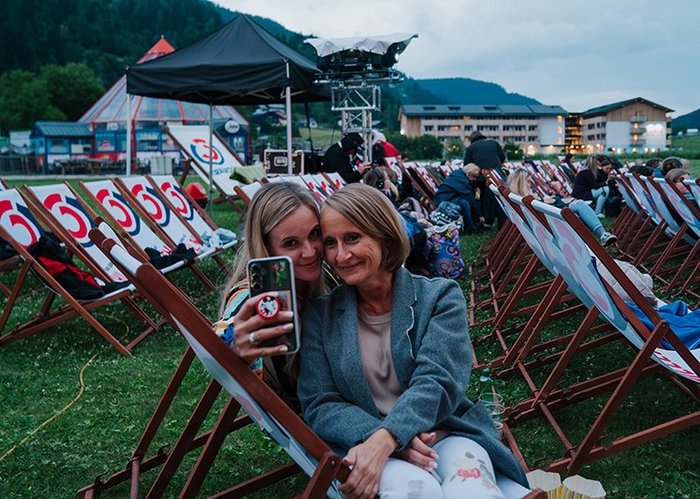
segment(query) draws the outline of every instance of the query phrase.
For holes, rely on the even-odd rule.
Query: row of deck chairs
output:
[[[511,428],[536,417],[550,425],[562,444],[563,453],[546,467],[550,470],[576,472],[586,464],[700,424],[700,350],[686,347],[579,219],[568,209],[560,210],[528,197],[522,198],[511,193],[500,183],[494,181],[490,186],[510,220],[496,236],[473,271],[472,301],[476,303],[485,293],[494,313],[481,321],[479,307],[472,309],[470,323],[489,329],[478,341],[492,346],[494,351],[488,359],[474,358],[475,366],[495,368],[498,377],[519,376],[525,381],[531,395],[508,408],[504,433],[516,454],[521,455]],[[666,377],[688,398],[678,417],[606,442],[606,435],[612,420],[642,376]],[[589,364],[605,352],[611,342],[621,342],[633,352],[633,359],[626,367],[563,386],[575,360],[584,356]],[[557,411],[595,396],[608,397],[606,402],[582,439],[574,441],[557,420]],[[559,319],[576,317],[577,313],[586,315],[573,332],[562,331],[556,337],[543,339],[544,328]],[[653,325],[651,329],[643,324],[624,300],[635,303]],[[652,223],[638,220],[628,213],[619,224],[619,228]],[[671,245],[672,239],[657,251],[666,252]],[[665,227],[645,229],[663,233]]]
[[[83,269],[104,282],[128,282],[128,277],[118,270],[105,254],[90,241],[88,234],[104,217],[132,246],[141,258],[147,258],[147,247],[162,255],[169,255],[176,251],[179,244],[195,253],[194,261],[174,263],[161,271],[167,273],[187,265],[188,269],[209,289],[214,289],[214,284],[197,266],[198,261],[211,257],[225,270],[221,252],[237,244],[234,236],[223,242],[217,235],[218,227],[189,197],[172,176],[137,177],[80,183],[79,188],[84,197],[67,184],[1,189],[0,194],[0,235],[17,252],[21,265],[13,284],[7,287],[7,299],[0,318],[0,346],[16,341],[76,316],[80,315],[122,354],[129,355],[133,347],[159,326],[136,303],[138,295],[132,284],[95,300],[81,301],[74,298],[28,249],[49,231],[54,234]],[[147,326],[143,333],[126,345],[113,336],[90,311],[114,301],[121,301]],[[20,303],[30,273],[34,274],[45,288],[45,298],[31,320],[6,330],[12,312]],[[98,207],[103,215],[96,214],[90,203]],[[60,296],[64,304],[53,305]]]
[[[148,487],[145,497],[162,497],[173,488],[173,478],[184,464],[186,453],[201,448],[198,457],[178,495],[182,497],[195,497],[199,494],[204,481],[227,435],[254,422],[292,458],[291,462],[244,481],[211,497],[241,497],[260,490],[301,471],[311,477],[304,490],[298,497],[343,497],[337,487],[348,475],[350,471],[336,454],[262,381],[212,333],[210,321],[178,290],[150,265],[131,256],[131,251],[108,236],[104,223],[98,228],[91,231],[91,239],[111,257],[117,267],[129,277],[139,290],[171,323],[187,341],[188,348],[160,400],[125,469],[106,478],[101,477],[78,492],[78,496],[89,498],[125,481],[130,480],[130,498],[141,497],[142,473],[160,467],[157,475]],[[177,441],[171,449],[160,449],[155,455],[148,455],[149,448],[172,403],[195,356],[200,360],[212,378]],[[228,393],[227,400],[212,429],[198,434],[222,388]],[[506,497],[522,497],[522,488],[502,477],[497,477],[498,483]],[[541,490],[527,493],[526,498],[545,497]]]
[[[690,198],[675,185],[667,182],[662,178],[650,178],[631,173],[627,173],[618,177],[618,185],[627,205],[612,230],[619,234],[618,244],[620,252],[636,265],[646,270],[653,276],[665,284],[663,290],[670,294],[685,294],[691,296],[700,303],[700,294],[697,289],[698,279],[700,271],[700,259],[698,242],[700,238],[700,212],[696,204],[700,198],[700,185],[697,179],[685,180],[684,184],[689,193]]]

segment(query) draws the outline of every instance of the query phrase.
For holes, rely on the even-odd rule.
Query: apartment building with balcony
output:
[[[581,113],[581,132],[583,152],[588,153],[600,153],[611,152],[652,153],[669,148],[671,143],[671,117],[667,115],[673,110],[642,98],[635,98],[590,109]]]
[[[565,118],[567,113],[561,106],[543,105],[403,105],[399,112],[401,132],[410,138],[422,135],[433,135],[443,143],[455,138],[468,146],[468,136],[475,131],[481,131],[486,137],[494,139],[503,144],[509,142],[517,144],[529,155],[540,153],[551,154],[561,152],[565,145]]]

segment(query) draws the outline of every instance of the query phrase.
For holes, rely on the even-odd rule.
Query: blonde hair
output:
[[[350,184],[332,194],[326,201],[324,207],[332,208],[360,229],[363,233],[379,242],[382,249],[382,269],[392,272],[396,271],[404,262],[410,251],[410,245],[404,229],[404,224],[397,211],[388,199],[379,191],[364,184]]]
[[[530,174],[525,168],[519,168],[512,172],[508,178],[508,189],[515,194],[524,197],[530,195],[530,188],[529,184]]]
[[[480,167],[473,163],[469,163],[463,167],[463,171],[467,176],[474,175],[474,176],[479,175],[481,170]]]
[[[666,182],[673,183],[678,181],[681,177],[685,175],[689,175],[689,173],[686,169],[682,168],[674,168],[667,172],[665,176]]]
[[[246,265],[250,259],[271,256],[268,247],[268,238],[270,233],[276,226],[297,209],[303,206],[309,207],[318,217],[319,207],[311,192],[299,185],[288,182],[267,183],[257,191],[253,197],[244,214],[245,223],[244,228],[245,239],[238,250],[230,273],[223,290],[222,311],[228,294],[233,286],[242,279],[246,278]],[[318,296],[324,287],[321,278],[317,282],[310,282],[305,294],[303,290],[298,290],[298,296],[306,298]]]

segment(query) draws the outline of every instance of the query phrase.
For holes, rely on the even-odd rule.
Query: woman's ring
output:
[[[258,344],[258,340],[255,332],[253,332],[249,334],[248,339],[251,345],[255,345],[254,346]]]

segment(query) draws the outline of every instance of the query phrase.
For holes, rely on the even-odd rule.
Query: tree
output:
[[[46,82],[31,72],[20,70],[16,70],[0,75],[0,129],[6,131],[12,129],[27,129],[32,127],[37,120],[65,120],[66,116],[50,102]]]
[[[465,152],[465,148],[464,143],[460,140],[456,138],[452,138],[445,143],[446,156],[449,158],[454,158],[463,159]]]
[[[442,158],[443,149],[443,145],[435,136],[429,135],[422,135],[414,139],[414,150],[413,155],[408,156],[418,160],[433,160]]]
[[[96,73],[84,63],[69,63],[63,66],[53,65],[46,66],[42,69],[41,76],[45,81],[51,104],[61,111],[69,121],[77,121],[92,104],[104,93],[105,89]]]
[[[522,149],[519,145],[512,142],[506,142],[504,145],[504,151],[506,154],[506,156],[509,160],[522,159],[524,158],[524,153]]]

